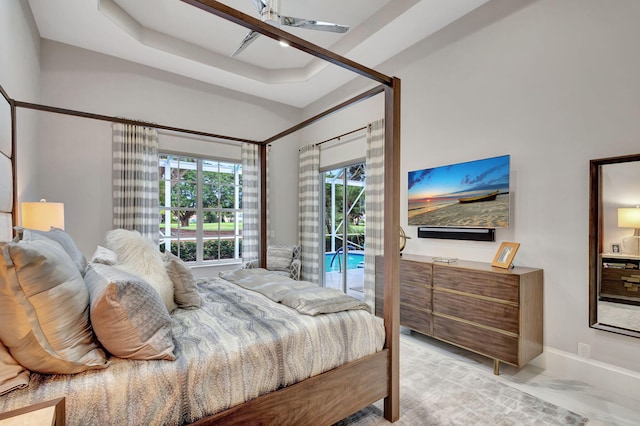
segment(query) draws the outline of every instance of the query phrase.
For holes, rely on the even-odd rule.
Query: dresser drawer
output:
[[[400,288],[400,301],[401,305],[409,305],[424,309],[431,310],[432,308],[431,291],[431,287],[423,285],[419,286],[411,284],[406,284],[401,281]]]
[[[400,265],[401,266],[399,275],[400,281],[400,296],[401,312],[408,307],[414,307],[425,310],[431,310],[432,306],[431,286],[432,270],[431,264],[419,262],[401,260]],[[376,258],[376,279],[375,283],[376,291],[376,315],[381,316],[383,311],[384,289],[384,258],[380,256]]]
[[[640,271],[631,269],[623,269],[603,268],[601,284],[601,289],[600,291],[602,295],[613,295],[631,297],[640,299]]]
[[[513,333],[518,335],[519,327],[519,308],[513,305],[491,301],[434,289],[433,298],[434,313],[440,313]]]
[[[468,349],[514,365],[518,365],[518,338],[498,332],[447,318],[440,317],[434,314],[433,317],[433,337],[461,346]]]
[[[516,275],[486,272],[453,267],[447,266],[433,265],[433,284],[434,288],[444,288],[458,291],[507,301],[515,303],[519,303],[519,281],[520,277]]]
[[[431,329],[432,317],[432,312],[421,309],[415,308],[409,306],[401,305],[400,310],[400,324],[403,326],[419,332],[426,335],[431,335],[432,333]]]

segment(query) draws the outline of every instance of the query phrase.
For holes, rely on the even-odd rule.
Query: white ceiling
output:
[[[41,37],[128,60],[231,89],[298,107],[304,107],[356,77],[354,73],[344,70],[292,48],[281,47],[275,40],[261,36],[236,57],[230,57],[249,30],[178,0],[28,0]],[[372,68],[480,6],[489,0],[280,0],[280,15],[312,19],[352,26],[346,34],[339,34],[282,26],[284,30],[368,67]],[[223,0],[222,3],[255,17],[260,17],[252,0]]]

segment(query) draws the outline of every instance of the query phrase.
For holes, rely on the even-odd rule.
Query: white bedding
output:
[[[382,320],[363,310],[356,310],[313,316],[299,314],[293,309],[270,300],[258,293],[242,288],[217,277],[197,283],[203,302],[201,309],[187,310],[178,309],[171,315],[177,361],[136,361],[113,358],[109,368],[72,375],[51,375],[31,374],[30,387],[12,392],[0,398],[0,413],[54,398],[66,397],[66,420],[69,425],[105,424],[130,425],[172,425],[189,423],[263,394],[294,383],[381,350],[385,337]]]

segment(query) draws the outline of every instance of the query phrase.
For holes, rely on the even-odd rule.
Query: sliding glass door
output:
[[[321,219],[324,231],[324,255],[323,282],[325,287],[337,288],[349,294],[362,300],[364,296],[364,253],[366,217],[365,208],[365,163],[359,163],[321,172],[322,180],[324,184],[322,193],[324,209]]]

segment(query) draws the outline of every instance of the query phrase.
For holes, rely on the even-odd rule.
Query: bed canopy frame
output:
[[[138,125],[236,142],[257,144],[259,148],[260,181],[260,264],[266,264],[267,221],[266,179],[267,146],[328,116],[359,102],[384,93],[385,144],[384,151],[384,319],[386,335],[385,345],[382,351],[297,383],[246,402],[196,422],[197,425],[214,424],[331,424],[379,400],[384,398],[384,417],[391,422],[399,420],[399,254],[400,198],[400,78],[387,76],[263,22],[214,0],[180,0],[186,3],[276,40],[287,42],[290,46],[374,81],[378,85],[300,123],[262,141],[252,140],[169,126],[13,100],[0,85],[0,93],[9,104],[11,113],[11,153],[6,155],[12,162],[12,212],[13,224],[18,223],[17,164],[17,138],[16,109],[22,108],[113,122]]]

